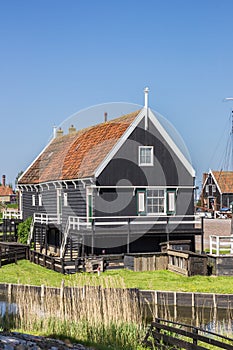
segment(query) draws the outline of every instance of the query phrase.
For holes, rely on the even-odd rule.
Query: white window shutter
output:
[[[168,192],[168,211],[170,212],[174,212],[175,210],[175,192]]]
[[[141,212],[145,212],[145,193],[143,192],[138,192],[138,210],[139,214]]]

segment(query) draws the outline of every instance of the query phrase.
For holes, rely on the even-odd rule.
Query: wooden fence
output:
[[[17,263],[18,260],[27,259],[29,258],[29,246],[14,242],[0,242],[0,267],[5,264],[12,263],[12,262]]]
[[[154,322],[152,322],[144,340],[144,344],[148,347],[152,349],[172,349],[177,349],[177,347],[182,349],[193,350],[206,350],[209,345],[216,347],[218,349],[222,349],[233,350],[233,339],[208,331],[192,326],[176,322],[156,318]]]
[[[81,271],[83,270],[83,266],[82,259],[77,259],[73,261],[67,261],[63,258],[62,258],[51,256],[46,255],[39,252],[38,251],[30,250],[29,261],[52,270],[58,272],[65,274],[66,273],[72,273],[76,272]]]
[[[202,308],[207,308],[211,310],[216,309],[231,310],[233,307],[233,294],[226,294],[204,293],[173,292],[169,291],[153,291],[134,289],[128,289],[131,291],[133,290],[137,295],[138,300],[140,300],[146,304],[153,304],[159,306],[170,306],[179,307]],[[25,288],[25,285],[11,284],[0,284],[0,293],[2,292],[8,294],[8,290],[9,286],[15,290],[19,288]],[[42,293],[41,290],[44,290],[44,286],[32,286],[28,285],[27,288],[35,288],[39,294]],[[47,287],[46,286],[46,290],[59,290],[59,288]],[[63,286],[67,291],[71,288],[67,286]]]

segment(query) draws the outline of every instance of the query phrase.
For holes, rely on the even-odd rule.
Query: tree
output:
[[[30,228],[32,220],[32,217],[28,217],[26,220],[21,223],[19,223],[18,228],[18,233],[17,231],[18,237],[18,242],[22,243],[23,244],[27,244],[28,239],[30,232]]]
[[[18,180],[23,173],[23,171],[21,170],[16,177],[15,181],[15,185],[17,185],[18,181]]]

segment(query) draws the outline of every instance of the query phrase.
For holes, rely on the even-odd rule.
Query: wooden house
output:
[[[209,173],[203,173],[203,181],[201,199],[201,203],[202,207],[209,211],[214,211],[212,212],[219,211],[225,208],[232,208],[233,202],[233,171],[214,171],[210,170]]]
[[[199,233],[194,227],[194,183],[195,173],[190,163],[148,106],[148,90],[145,88],[145,105],[142,109],[109,121],[77,131],[72,125],[67,135],[63,135],[62,130],[58,130],[56,135],[18,180],[20,204],[23,219],[33,215],[33,223],[31,231],[31,239],[41,251],[52,251],[60,257],[70,254],[71,258],[81,254],[104,254],[159,251],[161,242],[171,239],[190,239],[194,250],[195,234]]]

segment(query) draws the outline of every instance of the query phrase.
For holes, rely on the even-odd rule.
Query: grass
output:
[[[123,282],[124,287],[133,288],[172,291],[216,293],[223,294],[233,294],[233,277],[196,276],[190,277],[182,276],[169,271],[155,271],[135,272],[123,269],[119,270],[109,270],[103,273],[99,277],[95,274],[91,276],[91,281],[88,279],[92,285],[104,284],[104,281],[108,278],[114,277],[114,281],[119,281],[119,288]],[[85,283],[85,277],[89,274],[81,274],[65,275],[49,270],[25,260],[20,260],[17,265],[13,264],[3,266],[0,270],[0,283],[13,283],[37,285],[42,285],[59,287],[63,279],[66,284],[74,283],[78,275],[79,277],[79,283]],[[82,278],[84,282],[81,282],[80,278]],[[117,285],[112,287],[118,287]]]
[[[31,288],[17,288],[14,300],[18,306],[18,311],[17,315],[6,315],[3,325],[7,328],[14,329],[18,331],[60,338],[67,338],[71,340],[93,346],[97,349],[122,350],[139,350],[143,348],[141,344],[146,332],[145,314],[136,294],[125,288],[114,289],[109,287],[118,283],[113,276],[106,279],[104,288],[98,286],[94,287],[87,286],[79,289],[73,288],[83,281],[79,274],[73,281],[69,280],[71,288],[68,294],[54,294],[48,287],[45,292],[45,296],[41,297],[35,289]],[[92,276],[85,276],[85,284],[92,281]]]
[[[95,274],[81,273],[70,275],[65,275],[49,270],[25,260],[21,260],[16,264],[5,265],[0,270],[0,283],[9,283],[52,286],[60,287],[63,282],[67,286],[93,286],[92,288],[88,287],[81,294],[74,289],[69,298],[61,298],[60,294],[54,298],[48,294],[43,300],[35,293],[26,294],[26,290],[16,292],[16,303],[20,306],[18,319],[10,324],[9,328],[17,331],[54,337],[61,339],[68,339],[73,342],[80,342],[95,349],[104,350],[143,350],[141,342],[146,333],[145,318],[137,300],[133,301],[125,287],[131,288],[198,292],[233,293],[233,277],[208,277],[202,276],[186,277],[167,271],[158,271],[134,272],[127,270],[109,270],[99,276]],[[12,322],[12,318],[3,320],[3,327],[8,321]],[[113,288],[109,294],[104,287]]]

